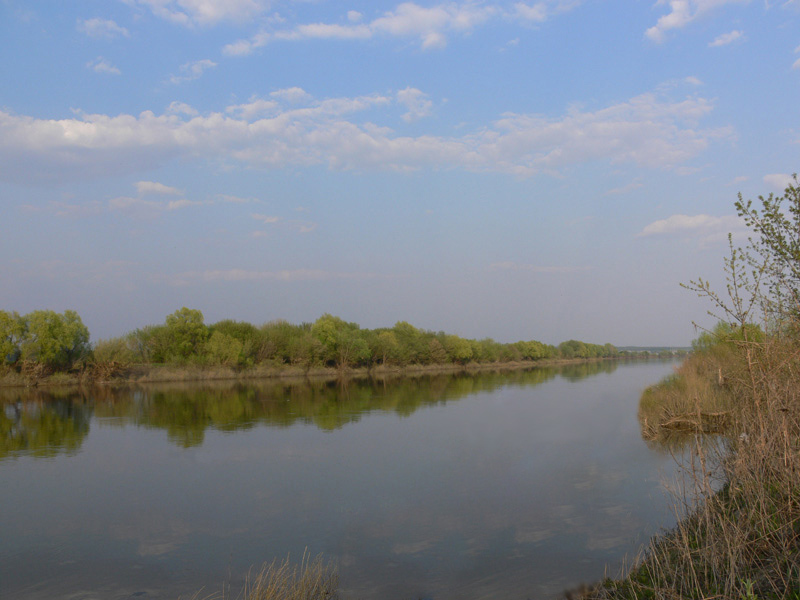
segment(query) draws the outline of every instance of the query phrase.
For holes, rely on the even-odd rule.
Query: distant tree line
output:
[[[99,341],[92,347],[89,343],[89,333],[76,312],[37,311],[21,316],[14,312],[0,311],[0,364],[18,368],[24,364],[42,364],[57,370],[68,370],[89,363],[154,364],[179,365],[221,365],[238,368],[260,365],[351,368],[358,367],[485,363],[502,363],[562,358],[574,359],[611,358],[623,355],[611,344],[600,345],[570,340],[555,346],[533,340],[503,344],[488,338],[477,340],[463,338],[458,335],[422,330],[402,320],[390,328],[367,329],[327,313],[312,323],[291,324],[283,320],[272,321],[260,326],[232,320],[206,325],[201,311],[184,307],[167,316],[163,324],[139,328],[123,336]]]

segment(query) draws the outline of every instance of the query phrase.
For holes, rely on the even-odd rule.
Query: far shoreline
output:
[[[623,362],[649,360],[666,358],[657,356],[630,355],[623,357],[568,358],[556,358],[533,361],[523,361],[457,364],[453,363],[400,365],[337,368],[333,367],[318,367],[308,368],[290,365],[268,366],[262,365],[240,369],[225,366],[181,365],[116,365],[110,372],[107,365],[92,365],[78,372],[58,372],[46,375],[27,374],[23,372],[9,371],[0,375],[0,388],[37,388],[99,386],[119,386],[164,383],[198,383],[222,381],[240,381],[273,380],[278,381],[362,379],[371,378],[382,379],[444,374],[469,374],[483,372],[510,372],[540,368],[587,364],[602,362]]]

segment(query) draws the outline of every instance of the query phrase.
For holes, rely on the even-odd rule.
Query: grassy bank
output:
[[[644,439],[680,453],[686,477],[673,488],[678,524],[674,529],[651,540],[631,570],[618,580],[607,580],[582,596],[593,599],[685,598],[800,599],[800,347],[793,336],[771,336],[766,339],[723,339],[688,358],[673,376],[643,393],[639,415]]]

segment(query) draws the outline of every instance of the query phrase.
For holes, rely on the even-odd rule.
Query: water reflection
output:
[[[4,402],[0,414],[0,460],[7,457],[26,455],[42,458],[51,458],[60,453],[75,454],[80,448],[89,431],[92,409],[85,402],[50,397],[46,400],[39,399],[22,401],[22,397],[15,401]]]
[[[243,383],[230,381],[207,384],[155,384],[125,388],[100,387],[71,390],[1,390],[0,397],[4,411],[0,414],[0,459],[27,454],[47,458],[60,452],[75,453],[88,433],[92,414],[112,425],[129,425],[165,430],[170,441],[185,448],[203,445],[207,430],[230,431],[248,429],[260,424],[276,427],[289,427],[299,423],[312,424],[329,432],[360,420],[364,414],[374,411],[392,412],[407,417],[421,408],[460,399],[477,393],[492,392],[501,387],[533,387],[559,376],[569,381],[577,381],[602,373],[613,373],[618,362],[603,361],[552,368],[543,368],[497,373],[431,375],[427,376],[338,380],[263,381]]]
[[[0,596],[22,600],[64,600],[82,597],[188,598],[204,585],[209,593],[229,584],[233,598],[249,567],[271,559],[322,553],[340,564],[343,598],[370,600],[453,600],[553,598],[558,592],[610,572],[664,522],[659,470],[668,460],[647,451],[639,436],[636,408],[640,391],[669,372],[669,365],[599,363],[568,369],[539,369],[523,372],[430,376],[392,380],[232,383],[198,386],[179,385],[58,392],[4,392],[0,474]],[[70,439],[48,431],[75,431]]]

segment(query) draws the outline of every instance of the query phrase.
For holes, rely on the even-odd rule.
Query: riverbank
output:
[[[643,437],[651,444],[661,445],[681,458],[686,476],[672,491],[678,523],[674,529],[652,539],[635,562],[632,569],[616,580],[609,579],[575,597],[590,599],[687,598],[800,599],[800,372],[797,368],[800,349],[790,339],[757,340],[724,340],[691,356],[671,377],[643,393],[639,414]]]
[[[267,380],[297,380],[301,379],[332,380],[355,378],[379,378],[412,377],[426,375],[490,372],[505,372],[540,368],[590,364],[613,361],[646,360],[642,358],[628,358],[612,358],[574,359],[558,358],[535,361],[520,361],[487,363],[408,365],[379,365],[372,367],[349,367],[345,368],[317,367],[308,368],[289,365],[262,365],[246,368],[236,368],[221,366],[177,365],[138,365],[104,364],[90,365],[79,371],[50,373],[35,369],[8,369],[0,374],[0,388],[99,385],[122,385],[180,382],[240,381]]]

